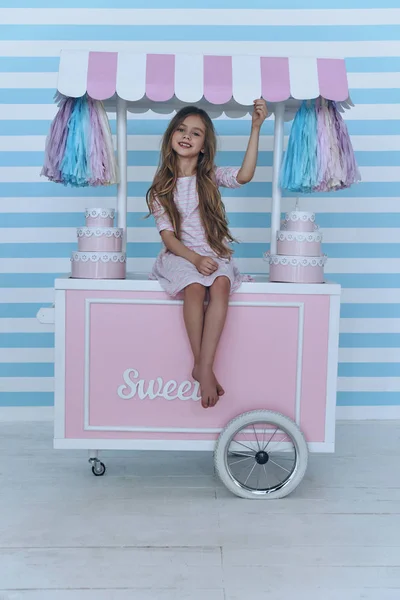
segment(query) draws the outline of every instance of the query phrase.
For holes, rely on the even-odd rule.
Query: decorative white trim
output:
[[[106,218],[110,218],[114,219],[115,215],[115,209],[113,208],[86,208],[85,211],[85,218],[91,217],[92,218],[99,218],[97,217]]]
[[[104,263],[110,262],[117,263],[117,262],[124,263],[126,262],[126,255],[121,252],[74,252],[71,257],[71,262],[98,262],[100,261]]]
[[[112,237],[119,238],[123,238],[123,229],[114,227],[82,227],[77,229],[77,235],[79,238],[84,237],[88,238],[93,236],[98,237],[104,236],[108,238]]]
[[[117,440],[107,439],[64,439],[54,438],[54,449],[91,450],[93,455],[98,456],[99,451],[118,450],[129,450],[148,451],[152,450],[159,451],[208,451],[213,452],[215,448],[216,440],[148,440],[142,439],[138,440],[130,439],[121,439]],[[308,448],[310,452],[325,453],[332,453],[334,449],[333,445],[318,442],[308,444]]]
[[[95,452],[111,450],[151,450],[174,451],[214,451],[216,440],[155,440],[133,439],[114,439],[92,438],[74,439],[54,438],[54,449],[61,449],[84,450],[92,450],[96,448]]]
[[[85,321],[84,325],[85,329],[84,346],[84,430],[87,429],[86,425],[89,425],[90,418],[89,411],[90,385],[90,371],[89,367],[90,363],[90,333],[91,315],[90,310],[92,301],[86,298],[85,301]]]
[[[335,445],[335,433],[336,403],[338,372],[339,333],[340,325],[340,296],[330,296],[329,317],[328,344],[327,363],[326,392],[325,421],[325,442]]]
[[[123,280],[104,280],[82,279],[74,279],[67,276],[55,280],[55,288],[65,290],[83,290],[95,292],[100,291],[149,292],[160,292],[165,294],[158,281],[150,280],[148,274],[127,273],[127,278]],[[270,282],[267,276],[255,276],[255,281],[242,283],[240,287],[235,293],[234,298],[243,294],[303,295],[340,295],[341,291],[340,285],[327,281],[322,284],[306,284],[298,283],[294,284],[288,283]]]
[[[308,267],[310,266],[315,267],[323,267],[327,260],[327,256],[323,255],[318,257],[298,256],[278,255],[270,255],[267,251],[264,255],[265,260],[269,262],[270,265],[284,265]]]
[[[55,337],[54,392],[54,433],[55,437],[65,437],[65,401],[66,363],[66,292],[61,290],[55,290]]]
[[[291,221],[295,222],[300,221],[304,222],[308,221],[315,222],[315,214],[314,212],[306,211],[298,211],[294,210],[296,211],[287,212],[285,215],[285,220],[287,221]]]
[[[281,226],[280,231],[290,231],[288,228],[288,221],[285,220],[281,222]],[[320,226],[315,223],[313,223],[312,226],[312,231],[318,231]]]
[[[321,233],[317,231],[313,232],[302,232],[287,230],[278,231],[277,240],[282,241],[312,242],[322,242],[323,237]]]
[[[400,421],[400,405],[396,406],[352,406],[336,407],[336,422],[376,420],[374,421],[389,421],[396,420]],[[0,422],[53,422],[55,419],[55,407],[23,407],[0,407]],[[79,449],[80,446],[76,445],[76,442],[85,444],[82,448],[97,447],[104,449],[129,449],[127,446],[119,446],[120,443],[129,442],[137,442],[141,440],[111,440],[99,439],[95,440],[89,439],[80,440],[70,439],[65,439],[62,437],[56,439],[57,444],[61,442],[65,442],[64,448]],[[316,450],[316,444],[326,447],[326,443],[310,443],[309,448],[316,452],[325,450]],[[161,445],[158,449],[164,450],[168,448],[162,447],[163,441],[158,441]],[[108,448],[104,444],[109,444]]]
[[[298,335],[297,356],[296,375],[296,386],[295,409],[295,420],[298,426],[300,426],[301,414],[301,401],[302,379],[303,352],[304,332],[304,303],[299,303],[298,306],[299,310]]]
[[[181,305],[183,301],[160,299],[118,299],[108,298],[104,299],[94,298],[85,298],[85,341],[84,354],[85,358],[84,371],[84,421],[83,426],[85,431],[143,432],[162,433],[186,433],[207,434],[220,432],[221,428],[171,428],[155,427],[97,426],[90,426],[90,355],[91,304],[170,305]],[[280,307],[289,308],[295,308],[299,309],[298,328],[298,346],[296,372],[295,417],[296,423],[300,425],[301,405],[302,371],[304,322],[304,303],[298,302],[259,302],[231,301],[228,306]]]

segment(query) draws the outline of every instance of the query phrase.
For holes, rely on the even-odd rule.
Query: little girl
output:
[[[251,134],[241,168],[216,168],[214,163],[216,152],[216,136],[213,124],[206,112],[195,107],[186,107],[179,111],[171,121],[163,137],[160,165],[146,197],[150,212],[154,215],[164,246],[155,263],[153,273],[167,293],[174,296],[183,290],[184,296],[184,320],[194,359],[193,378],[200,383],[203,408],[213,407],[225,392],[214,375],[213,367],[215,355],[225,322],[230,294],[237,290],[243,280],[232,257],[233,252],[229,245],[234,239],[229,231],[224,207],[218,186],[237,188],[252,180],[256,167],[260,129],[267,115],[266,102],[260,99],[254,101]],[[204,305],[207,290],[209,290],[209,302],[205,312]]]

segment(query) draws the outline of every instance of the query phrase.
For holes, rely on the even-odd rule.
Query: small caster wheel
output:
[[[92,467],[92,471],[93,475],[98,476],[102,476],[105,474],[106,470],[105,464],[99,461],[96,461],[94,465]]]

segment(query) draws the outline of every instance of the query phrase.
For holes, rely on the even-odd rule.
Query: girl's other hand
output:
[[[268,112],[265,100],[263,99],[254,100],[254,107],[252,117],[252,123],[253,127],[257,127],[259,128],[268,116]]]
[[[207,276],[213,274],[218,268],[218,263],[211,258],[210,257],[198,255],[195,260],[194,264],[197,269],[202,275]]]

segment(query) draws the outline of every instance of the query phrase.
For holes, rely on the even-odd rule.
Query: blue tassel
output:
[[[283,189],[298,193],[310,193],[318,184],[317,140],[318,142],[317,117],[315,104],[314,100],[310,103],[304,101],[297,113],[293,122],[289,139],[288,147],[284,157],[280,178],[280,184]]]
[[[90,126],[90,116],[87,98],[83,97],[76,100],[68,124],[68,132],[65,153],[61,163],[61,178],[64,184],[76,187],[84,187],[88,186],[91,175],[90,168],[90,164],[88,160],[88,149]]]

